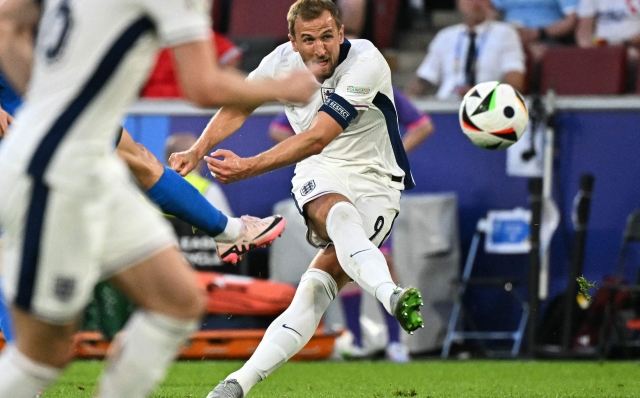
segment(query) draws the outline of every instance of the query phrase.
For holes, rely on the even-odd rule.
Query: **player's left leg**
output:
[[[321,196],[305,204],[310,227],[318,238],[333,243],[339,262],[347,274],[367,292],[374,296],[384,306],[385,310],[396,318],[407,332],[411,333],[424,325],[418,308],[422,305],[420,292],[414,287],[400,288],[392,280],[385,258],[374,242],[379,244],[390,231],[393,220],[398,211],[388,207],[399,204],[399,193],[391,200],[385,200],[385,195],[378,195],[374,184],[372,194],[364,195],[358,199],[358,208],[341,194],[332,193]],[[366,230],[372,235],[369,237]]]
[[[173,170],[165,166],[141,144],[134,142],[132,138],[126,129],[122,129],[122,136],[117,144],[116,153],[124,160],[141,187],[149,198],[160,207],[163,212],[177,217],[205,232],[219,244],[219,255],[222,261],[236,263],[243,254],[251,248],[264,246],[270,244],[281,234],[284,229],[286,221],[280,216],[273,216],[262,219],[251,217],[244,217],[240,218],[228,217],[208,202],[195,187]]]
[[[302,349],[311,338],[316,330],[322,316],[340,288],[348,282],[349,278],[341,268],[336,256],[334,247],[330,246],[319,253],[302,277],[293,300],[289,307],[270,325],[257,349],[252,356],[242,368],[231,374],[214,389],[207,397],[212,398],[243,398],[253,386],[264,379]]]

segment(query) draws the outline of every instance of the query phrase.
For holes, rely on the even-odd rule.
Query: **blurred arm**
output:
[[[579,47],[593,47],[593,41],[595,21],[595,17],[588,17],[586,18],[579,18],[578,25],[576,31],[576,41]]]
[[[406,95],[410,97],[418,97],[433,94],[437,91],[437,87],[430,82],[424,79],[417,77],[411,83],[406,91]]]
[[[525,77],[524,73],[515,71],[511,71],[506,73],[503,78],[503,83],[509,84],[521,93],[525,89]]]
[[[573,33],[577,23],[578,19],[577,14],[574,12],[568,14],[562,19],[544,27],[544,30],[549,37],[562,37]]]
[[[34,48],[33,44],[34,38],[34,30],[38,21],[40,9],[34,0],[5,0],[0,2],[0,66],[5,76],[18,94],[24,94],[30,77],[32,67]]]
[[[435,129],[433,124],[430,120],[425,123],[415,128],[411,129],[406,132],[402,138],[404,148],[407,153],[412,151],[424,141],[432,135]]]
[[[283,141],[288,138],[292,137],[292,135],[290,132],[278,129],[277,127],[271,127],[268,132],[269,135],[271,139],[277,143],[279,143]]]
[[[1,138],[5,135],[8,130],[9,124],[10,126],[13,122],[13,118],[5,111],[0,106],[0,138]]]
[[[207,107],[232,106],[251,107],[255,108],[266,102],[281,100],[293,102],[307,102],[317,87],[317,83],[308,70],[297,72],[283,79],[267,79],[251,81],[245,81],[245,76],[231,69],[222,69],[216,64],[211,43],[205,40],[201,40],[176,46],[173,50],[177,64],[177,73],[186,98],[200,106]]]

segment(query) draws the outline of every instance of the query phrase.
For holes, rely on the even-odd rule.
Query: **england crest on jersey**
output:
[[[303,186],[300,191],[301,196],[305,196],[311,192],[315,189],[316,185],[314,180],[311,180],[306,183]]]
[[[329,96],[335,92],[335,87],[321,87],[321,91],[323,102],[326,101]]]

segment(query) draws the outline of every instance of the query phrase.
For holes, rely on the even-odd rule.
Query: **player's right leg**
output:
[[[329,247],[318,254],[302,277],[290,306],[270,325],[255,352],[242,368],[226,377],[206,398],[242,398],[248,393],[250,389],[282,365],[303,348],[311,338],[316,330],[322,316],[332,300],[336,297],[338,290],[348,282],[349,278],[342,269],[336,257],[334,247]]]
[[[119,398],[123,397],[140,398],[146,397],[163,378],[169,366],[177,354],[178,349],[188,336],[199,328],[200,320],[205,308],[205,294],[197,285],[194,272],[185,262],[182,256],[176,248],[172,246],[117,274],[110,279],[116,286],[138,305],[139,309],[135,312],[125,326],[123,336],[115,340],[108,360],[109,365],[102,378],[96,398]]]
[[[116,153],[124,160],[141,187],[150,199],[159,206],[164,213],[176,216],[208,234],[218,243],[218,253],[222,261],[236,263],[244,253],[253,248],[265,246],[272,243],[283,231],[286,223],[283,217],[277,215],[261,219],[250,217],[235,218],[228,217],[212,205],[187,181],[177,173],[164,165],[141,144],[134,142],[127,130],[123,128],[121,138],[117,144]]]

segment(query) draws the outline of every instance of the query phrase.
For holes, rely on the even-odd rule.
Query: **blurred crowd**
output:
[[[428,46],[425,57],[415,72],[415,79],[402,90],[410,97],[433,95],[441,99],[458,99],[473,85],[486,81],[497,80],[508,83],[524,93],[532,93],[540,91],[542,65],[550,49],[556,49],[551,58],[562,48],[583,48],[624,47],[625,83],[622,92],[635,91],[640,43],[640,0],[448,0],[434,1],[412,0],[336,0],[341,9],[347,38],[367,38],[382,48],[391,44],[401,46],[402,36],[396,32],[409,30],[418,18],[433,18],[435,7],[456,9],[462,22],[437,31],[425,29],[425,34],[435,34]],[[214,8],[215,43],[219,62],[225,66],[240,67],[243,56],[251,56],[252,46],[245,45],[246,37],[237,38],[242,44],[236,44],[223,34],[230,32],[229,23],[233,0],[220,0]],[[181,94],[173,70],[172,55],[166,51],[159,54],[157,64],[142,94],[144,97],[165,98],[180,98]],[[391,27],[381,23],[380,12],[395,13],[394,22]],[[270,44],[274,46],[286,38],[282,37]],[[253,67],[245,64],[245,72]],[[387,21],[391,17],[383,14]]]

